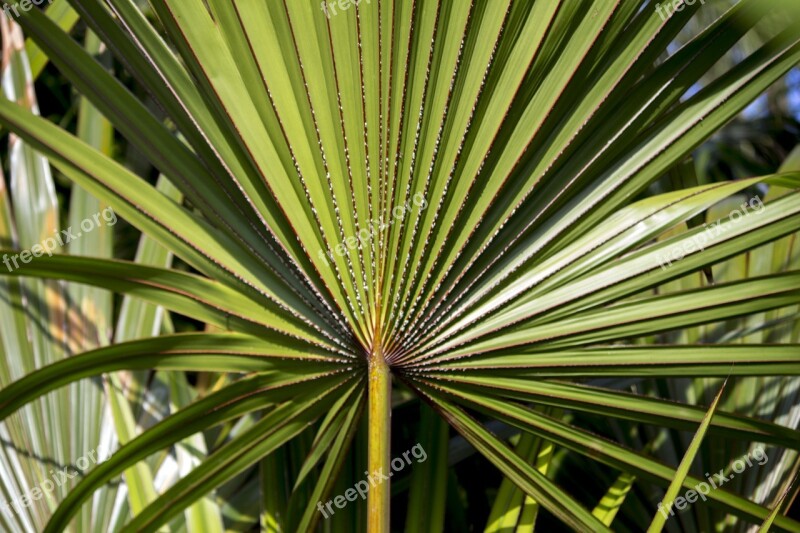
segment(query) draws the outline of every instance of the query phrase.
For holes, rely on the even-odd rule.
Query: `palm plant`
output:
[[[221,530],[225,505],[202,497],[258,466],[262,529],[307,531],[317,527],[332,496],[377,473],[395,473],[390,446],[392,405],[411,395],[425,403],[416,440],[428,450],[427,461],[413,465],[408,487],[408,530],[441,530],[445,518],[449,427],[504,474],[488,529],[533,528],[540,508],[573,531],[633,530],[655,514],[659,496],[646,502],[631,486],[667,486],[675,477],[688,490],[705,478],[676,471],[689,432],[701,424],[722,377],[733,376],[728,388],[756,394],[759,385],[775,388],[764,408],[748,410],[726,397],[708,417],[708,443],[725,442],[701,466],[723,468],[753,446],[788,450],[735,488],[710,491],[695,524],[714,527],[767,523],[781,530],[800,531],[800,524],[784,514],[792,474],[797,471],[800,273],[795,232],[800,222],[800,168],[792,160],[777,174],[652,194],[647,187],[681,164],[693,150],[800,62],[800,13],[790,2],[743,0],[706,24],[679,50],[668,47],[704,4],[686,4],[666,18],[650,0],[345,1],[153,0],[150,19],[133,0],[69,0],[93,34],[83,48],[65,31],[77,17],[60,5],[20,12],[18,22],[44,55],[92,106],[77,136],[39,116],[19,92],[0,102],[0,121],[41,166],[52,164],[76,185],[76,221],[107,205],[144,234],[136,262],[111,259],[109,244],[40,257],[4,274],[5,311],[18,329],[1,331],[6,360],[27,363],[1,375],[0,414],[12,431],[7,438],[23,449],[25,419],[53,420],[66,401],[97,393],[84,379],[101,375],[121,447],[87,473],[54,506],[45,529]],[[3,208],[1,254],[16,255],[56,228],[35,226],[44,215],[33,191],[45,196],[52,177],[19,168],[21,197]],[[391,488],[388,480],[368,487],[365,518],[336,504],[325,529],[389,531]],[[80,320],[101,330],[94,342],[43,338],[34,349],[24,348],[37,324],[66,333],[57,308],[86,301]],[[148,386],[141,371],[153,369],[171,391],[168,415],[143,425],[130,391]],[[113,126],[164,175],[158,188],[115,161],[104,142]],[[157,113],[145,105],[95,55],[102,42],[161,107]],[[754,31],[770,35],[761,46],[710,81],[705,77],[731,47]],[[606,496],[567,489],[558,472],[568,472],[579,455],[584,472],[596,468]],[[165,467],[162,453],[176,444],[192,451],[179,479],[157,484]],[[98,521],[84,504],[115,501],[107,483],[124,474],[125,504]],[[770,201],[741,221],[719,203],[740,194],[736,206],[767,187]],[[206,323],[203,332],[174,334],[159,308]],[[106,292],[87,292],[85,284],[126,296],[123,313],[111,344],[113,310]],[[25,512],[2,514],[7,530],[31,529]],[[755,249],[768,256],[757,268],[731,268]],[[4,479],[37,479],[35,467],[18,472],[4,461]],[[205,384],[195,398],[184,371],[200,372]],[[699,216],[721,221],[712,233],[692,222]],[[61,279],[77,293],[52,300]],[[634,512],[621,507],[629,492],[641,501]],[[32,230],[14,235],[29,209]],[[62,346],[47,358],[35,357],[42,346]],[[96,430],[70,449],[90,446]],[[171,267],[172,253],[185,267]]]

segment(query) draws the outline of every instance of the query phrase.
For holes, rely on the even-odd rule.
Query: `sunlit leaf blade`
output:
[[[781,495],[777,502],[775,503],[772,511],[765,521],[761,524],[756,533],[768,533],[777,516],[778,516],[781,511],[781,507],[792,486],[797,480],[795,480],[787,486],[785,491]]]
[[[327,369],[331,371],[346,368],[341,365],[343,361],[323,356],[315,356],[291,346],[269,343],[254,337],[225,334],[184,334],[171,337],[164,336],[122,343],[87,352],[52,364],[31,373],[0,391],[0,418],[4,418],[24,404],[46,392],[55,389],[73,381],[105,372],[149,368],[196,370],[204,369],[228,372],[269,372],[312,373]]]
[[[48,524],[49,531],[61,531],[97,487],[119,474],[127,467],[157,451],[197,432],[246,413],[283,402],[304,391],[315,390],[342,382],[341,377],[317,377],[318,381],[291,376],[277,379],[271,374],[241,381],[224,388],[218,392],[201,399],[159,423],[121,448],[110,458],[91,471],[61,503]],[[183,509],[172,509],[178,513]],[[198,499],[203,494],[197,494]]]
[[[617,469],[633,473],[640,478],[644,478],[665,486],[672,482],[676,470],[643,454],[619,445],[590,432],[545,416],[528,407],[483,396],[449,390],[448,392],[473,407],[498,419],[551,441],[566,448],[571,449]],[[748,519],[761,521],[769,515],[769,509],[758,505],[745,498],[736,495],[724,489],[710,491],[707,496],[708,500],[719,505],[728,512]],[[780,527],[793,530],[800,526],[796,521],[783,517],[778,517]],[[688,475],[684,481],[684,488],[691,489],[704,480]],[[447,390],[446,388],[436,385],[438,389]]]
[[[67,2],[51,2],[45,11],[46,15],[54,21],[58,27],[69,33],[78,20],[78,15]],[[29,39],[26,43],[26,52],[30,60],[32,79],[37,79],[47,64],[49,59],[35,43]]]
[[[13,420],[7,420],[7,427],[14,428],[6,437],[10,453],[17,454],[16,448],[32,450],[4,478],[27,476],[7,498],[11,503],[39,490],[42,495],[28,505],[19,506],[17,516],[4,523],[9,530],[42,528],[52,507],[71,483],[66,482],[48,491],[41,489],[52,483],[52,465],[86,464],[94,462],[114,445],[114,431],[102,388],[96,383],[79,383],[46,398],[51,407],[40,414],[28,407],[20,419],[27,429],[20,434]],[[12,366],[30,365],[29,370],[54,361],[65,362],[62,357],[108,342],[111,307],[109,296],[58,283],[26,280],[8,285],[7,301],[15,302],[14,319],[2,318],[4,324],[13,323],[15,327],[3,330],[4,352],[13,342],[17,346],[7,352]],[[3,241],[18,248],[30,248],[37,256],[44,245],[53,253],[65,253],[69,250],[53,237],[61,228],[54,181],[48,162],[18,138],[11,138],[11,198],[15,208],[12,212],[5,203]],[[38,111],[32,80],[37,73],[29,70],[19,29],[3,18],[4,62],[3,79],[4,97],[14,100],[36,115]],[[88,218],[94,230],[69,248],[74,254],[91,250],[97,256],[111,255],[110,227],[97,227],[91,199],[78,193],[74,197],[74,206],[66,223],[76,227]],[[127,510],[117,505],[124,496],[126,491],[108,485],[97,492],[95,512],[83,510],[75,525],[87,531],[104,531]],[[79,118],[79,136],[87,135],[88,118],[84,115]],[[78,427],[70,427],[68,422],[72,417],[86,421]],[[42,69],[44,59],[40,54],[32,69]]]
[[[490,514],[485,533],[520,528],[528,529],[533,528],[536,515],[538,514],[538,504],[523,492],[516,487],[510,479],[504,478]],[[552,446],[527,432],[519,435],[519,440],[516,445],[515,452],[528,462],[534,464],[543,474],[547,473],[547,461],[552,455]],[[540,455],[540,446],[544,447]]]
[[[365,398],[363,390],[355,392],[355,397],[349,397],[343,411],[345,415],[339,425],[334,439],[326,449],[327,457],[321,468],[320,474],[314,484],[313,490],[305,500],[300,499],[301,492],[295,491],[292,495],[287,507],[291,525],[298,531],[312,530],[320,519],[326,517],[320,513],[320,505],[329,493],[333,486],[332,481],[337,473],[341,468],[346,456],[347,449],[357,429],[358,421],[365,404]]]
[[[212,498],[203,498],[186,509],[185,514],[186,526],[189,531],[206,531],[210,533],[220,533],[224,532],[221,511]],[[177,461],[181,466],[180,473],[185,476],[192,467],[197,467],[207,455],[205,440],[202,433],[198,433],[187,438],[176,446]],[[185,376],[174,372],[171,376],[171,393],[177,410],[187,407],[192,401],[192,393],[191,388]],[[152,503],[153,499],[146,504]]]
[[[567,376],[584,377],[614,376],[618,377],[677,376],[692,376],[723,377],[729,375],[800,375],[800,362],[797,357],[800,345],[792,344],[758,345],[736,344],[720,344],[716,345],[652,345],[645,347],[631,345],[595,346],[585,348],[535,352],[526,354],[489,355],[455,360],[431,367],[429,371],[469,370],[472,375],[551,377]]]
[[[674,502],[681,488],[684,483],[696,455],[712,420],[727,383],[727,380],[723,384],[702,420],[686,452],[677,468],[675,477],[671,482],[662,500],[664,511],[661,510],[661,505],[659,505],[659,511],[654,517],[648,529],[648,533],[657,533],[662,531],[667,518],[667,513],[671,513]]]
[[[163,524],[172,516],[197,499],[225,479],[231,477],[255,461],[268,454],[294,436],[327,408],[322,400],[336,388],[330,390],[325,390],[322,395],[301,401],[294,400],[278,405],[245,433],[228,443],[212,454],[200,465],[170,488],[161,499],[153,503],[126,525],[122,531],[131,531],[150,530]],[[55,531],[54,524],[50,523],[48,527]]]
[[[442,388],[473,394],[477,392],[487,397],[501,397],[557,407],[584,410],[601,416],[627,419],[685,430],[695,427],[701,422],[707,410],[696,406],[682,405],[672,401],[592,386],[560,382],[507,377],[479,378],[457,375],[430,376],[439,381]],[[796,438],[796,431],[781,425],[747,417],[743,417],[719,411],[711,424],[712,432],[743,438],[756,436],[760,439],[787,447],[798,448],[800,444]]]
[[[592,513],[607,526],[611,526],[614,519],[625,500],[635,481],[635,476],[623,472],[603,496],[601,500],[593,510]]]
[[[53,255],[26,266],[24,274],[82,282],[148,299],[169,309],[210,323],[222,328],[279,337],[270,318],[275,316],[271,311],[246,296],[207,278],[172,270],[157,268],[114,260],[87,259]],[[300,331],[289,326],[289,331],[295,331],[300,337]],[[14,271],[9,275],[20,275],[21,271]]]
[[[493,436],[477,422],[461,409],[440,398],[432,398],[434,406],[469,442],[488,457],[505,475],[511,479],[523,490],[559,519],[577,529],[588,528],[594,531],[608,531],[606,527],[598,521],[593,516],[537,470],[529,465],[503,443]]]

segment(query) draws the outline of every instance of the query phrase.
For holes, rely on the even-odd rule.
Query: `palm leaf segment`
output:
[[[77,281],[137,296],[228,332],[167,336],[102,348],[41,369],[0,392],[3,417],[40,394],[86,376],[122,369],[158,368],[245,372],[248,376],[198,401],[133,440],[84,479],[55,512],[48,528],[60,531],[96,488],[145,456],[198,431],[259,409],[266,413],[253,429],[227,443],[126,526],[131,531],[157,528],[200,496],[265,457],[319,417],[324,452],[308,459],[330,473],[338,468],[368,395],[372,466],[387,463],[390,374],[414,390],[525,493],[562,521],[579,530],[606,528],[589,511],[485,428],[470,412],[480,412],[614,467],[666,486],[675,470],[611,442],[598,449],[593,434],[526,406],[530,402],[683,429],[697,427],[706,410],[574,383],[588,377],[725,376],[732,370],[740,375],[799,374],[796,346],[706,346],[700,355],[682,346],[622,347],[618,341],[800,304],[800,273],[788,270],[728,284],[663,294],[651,289],[794,232],[800,222],[800,195],[786,193],[746,225],[723,219],[719,238],[664,270],[662,257],[692,239],[701,228],[656,241],[665,231],[757,183],[796,188],[796,173],[671,192],[632,203],[645,189],[800,61],[798,15],[780,2],[742,1],[665,58],[668,46],[702,4],[696,3],[664,19],[651,2],[390,0],[329,3],[299,1],[157,0],[151,4],[165,33],[159,33],[130,0],[70,0],[73,7],[154,97],[182,137],[152,113],[40,11],[30,10],[18,22],[63,74],[182,192],[188,202],[181,206],[120,165],[62,130],[7,101],[0,103],[0,121],[48,157],[58,169],[193,267],[195,274],[110,260],[57,256],[27,264],[24,275]],[[785,427],[718,411],[709,432],[797,448],[796,434]],[[683,97],[744,34],[764,23],[774,29],[765,44],[722,76]],[[719,508],[754,522],[767,518],[770,510],[723,490],[708,495]],[[388,528],[388,488],[371,492],[369,522],[376,532]],[[292,525],[303,529],[318,518],[311,504],[290,502]],[[324,478],[312,484],[321,498],[331,488]],[[799,524],[779,515],[773,524],[793,530]]]

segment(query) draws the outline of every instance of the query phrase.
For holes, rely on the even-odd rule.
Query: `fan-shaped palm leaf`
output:
[[[529,403],[681,430],[696,429],[708,409],[579,382],[592,377],[795,376],[800,372],[797,337],[780,345],[649,346],[630,342],[660,333],[789,308],[800,304],[800,271],[776,267],[712,286],[664,291],[670,282],[794,233],[800,224],[800,195],[790,191],[740,220],[726,214],[711,233],[701,226],[659,237],[749,186],[798,188],[800,176],[791,172],[649,196],[646,189],[800,61],[800,13],[782,1],[743,0],[710,23],[681,49],[668,47],[703,3],[686,4],[666,18],[655,2],[606,0],[412,0],[312,1],[152,0],[156,21],[148,20],[131,0],[69,0],[74,9],[160,105],[169,122],[154,113],[38,9],[23,11],[18,22],[52,63],[184,196],[178,202],[94,147],[12,101],[0,101],[0,122],[43,155],[66,176],[186,263],[193,272],[98,258],[38,257],[8,275],[69,280],[129,295],[220,328],[223,332],[166,335],[103,347],[44,366],[0,391],[0,412],[4,417],[46,393],[88,376],[121,370],[197,370],[247,374],[189,404],[126,443],[73,489],[54,512],[47,531],[62,531],[101,486],[154,453],[204,430],[252,414],[250,422],[145,508],[135,509],[124,531],[155,531],[208,493],[254,465],[275,469],[265,458],[289,445],[318,419],[317,432],[286,509],[266,509],[262,521],[277,529],[310,529],[323,516],[314,509],[329,497],[363,410],[368,418],[368,471],[390,472],[391,393],[394,379],[411,389],[541,508],[578,532],[608,530],[590,508],[484,425],[484,415],[627,473],[667,486],[677,470],[645,453],[635,452]],[[708,435],[800,448],[796,429],[726,410],[723,403],[709,424]],[[696,87],[727,50],[769,17],[771,36],[761,47],[708,84]],[[763,523],[772,508],[719,489],[709,495],[709,503],[753,523]],[[390,484],[373,484],[368,493],[367,528],[389,531]],[[797,531],[800,523],[777,515],[772,526]]]

